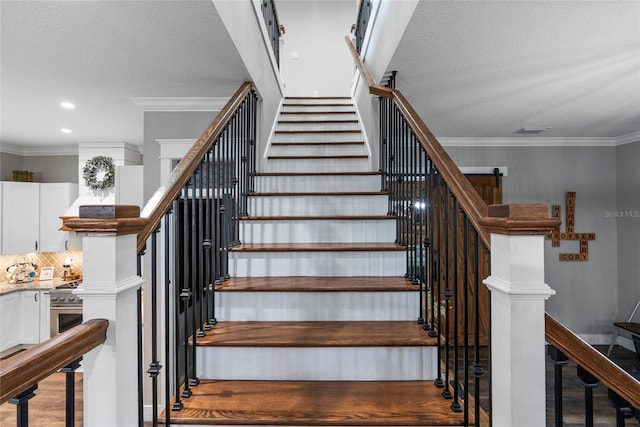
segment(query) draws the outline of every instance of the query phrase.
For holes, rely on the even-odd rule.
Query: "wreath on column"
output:
[[[115,182],[115,167],[113,159],[111,157],[101,156],[96,156],[88,160],[87,160],[83,168],[83,177],[86,186],[94,190],[106,190],[114,186]]]

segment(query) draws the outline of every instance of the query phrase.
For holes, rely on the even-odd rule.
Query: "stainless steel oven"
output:
[[[50,291],[50,336],[52,337],[82,323],[83,315],[82,300],[71,292],[78,286],[79,282],[68,282]]]

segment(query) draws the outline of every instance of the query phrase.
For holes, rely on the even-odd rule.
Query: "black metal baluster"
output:
[[[581,384],[584,386],[585,400],[585,427],[593,427],[593,421],[594,423],[593,414],[593,389],[599,384],[599,380],[593,375],[582,367],[578,365],[577,368],[577,374],[580,379]]]
[[[547,353],[553,364],[553,376],[554,382],[553,386],[554,394],[554,415],[556,427],[562,427],[563,423],[562,420],[563,416],[562,401],[562,369],[568,362],[567,356],[562,352],[550,344],[547,348]]]
[[[66,397],[65,410],[65,423],[66,427],[75,427],[75,372],[80,366],[81,357],[61,369],[60,372],[67,374],[65,380],[66,381],[65,392]]]
[[[197,318],[197,302],[199,294],[198,285],[198,258],[199,240],[197,206],[197,197],[196,193],[197,189],[197,182],[195,173],[191,178],[191,188],[192,192],[190,201],[191,207],[191,234],[190,247],[191,261],[190,265],[191,271],[189,284],[191,292],[191,326],[189,329],[189,334],[191,337],[191,364],[192,374],[189,380],[189,385],[193,387],[199,385],[199,380],[196,369],[197,365],[196,349],[197,347],[197,332],[198,327]]]
[[[29,423],[28,401],[35,396],[34,392],[38,387],[37,383],[8,401],[9,403],[17,405],[16,406],[17,427],[28,427]]]
[[[453,382],[453,401],[450,408],[455,412],[461,412],[462,409],[459,403],[459,351],[459,334],[459,312],[458,308],[459,286],[458,263],[458,228],[459,208],[457,199],[453,196],[453,265],[452,269],[453,273],[453,297],[452,301],[453,307],[453,373],[454,377]]]
[[[623,398],[612,389],[608,389],[608,396],[610,400],[613,404],[616,410],[616,427],[625,427],[625,420],[628,416],[632,416],[634,412],[634,408],[630,404],[630,403]]]
[[[173,366],[170,359],[171,341],[171,305],[171,295],[172,297],[171,287],[172,281],[170,275],[170,257],[171,215],[173,211],[173,204],[165,214],[164,219],[164,276],[165,280],[164,295],[164,314],[165,318],[164,331],[164,340],[165,346],[164,350],[165,363],[167,367],[165,375],[165,425],[170,427],[170,396],[171,398],[170,371],[171,367],[175,368],[175,360]],[[177,310],[177,300],[174,304],[174,310]]]
[[[196,243],[197,249],[197,275],[196,287],[198,298],[196,298],[197,306],[198,321],[196,325],[199,329],[196,335],[199,339],[206,335],[205,328],[206,315],[205,310],[205,275],[204,271],[205,255],[205,243],[204,224],[203,220],[204,216],[204,183],[205,165],[203,160],[199,165],[198,170],[198,177],[199,175],[198,185],[197,206],[197,239]]]
[[[181,303],[184,307],[183,293],[178,282],[179,278],[184,279],[183,269],[181,267],[180,248],[184,248],[184,237],[180,236],[180,230],[179,199],[173,201],[173,210],[176,214],[173,216],[174,254],[174,274],[175,278],[174,291],[174,332],[175,330],[174,357],[175,363],[174,372],[175,400],[172,406],[172,411],[178,411],[183,408],[182,397],[180,390],[182,384],[179,364],[180,360],[179,356],[182,343],[179,330],[180,326],[180,309]],[[183,197],[186,190],[183,188]]]
[[[183,278],[183,287],[180,296],[183,303],[184,362],[184,373],[185,377],[184,388],[182,394],[182,398],[188,398],[193,394],[190,388],[189,351],[189,339],[190,335],[189,320],[189,304],[192,298],[191,283],[190,255],[191,239],[189,199],[189,190],[194,188],[194,180],[191,176],[191,187],[184,187],[183,212],[183,238],[182,242],[183,260],[182,268]]]
[[[437,260],[434,253],[436,246],[435,234],[436,220],[436,209],[438,205],[435,196],[435,168],[429,159],[429,181],[426,187],[428,193],[427,197],[428,209],[428,240],[427,244],[428,256],[428,263],[430,271],[428,289],[431,289],[429,301],[430,308],[429,337],[435,337],[439,334],[436,331],[436,311],[435,302],[437,290],[437,270],[436,266]],[[439,357],[438,362],[439,365]]]
[[[434,255],[436,259],[434,263],[436,281],[435,279],[437,299],[436,313],[437,325],[436,331],[431,336],[435,335],[437,339],[437,377],[434,384],[438,387],[444,387],[444,383],[442,377],[442,368],[441,364],[442,354],[442,301],[442,266],[443,262],[442,249],[442,211],[443,207],[442,200],[442,179],[439,173],[436,176],[435,206],[434,207],[436,215],[436,222],[434,226],[437,233],[437,250]]]
[[[464,353],[463,358],[463,367],[464,373],[463,382],[464,394],[463,423],[465,426],[469,425],[469,373],[470,369],[469,362],[469,320],[468,311],[469,283],[468,278],[469,270],[468,266],[469,256],[469,223],[467,215],[463,212],[463,293],[463,349]],[[480,424],[478,419],[475,420],[476,425]]]
[[[419,143],[416,138],[415,145],[418,150],[418,167],[416,175],[416,184],[417,204],[415,225],[414,234],[419,246],[418,259],[414,262],[419,263],[419,267],[416,267],[416,280],[419,287],[419,315],[417,321],[418,324],[425,324],[425,300],[426,294],[423,292],[426,286],[425,279],[427,274],[423,274],[423,258],[424,254],[425,238],[422,234],[424,230],[426,212],[424,209],[426,206],[426,200],[424,190],[426,183],[425,175],[426,171],[426,153],[422,148],[418,149]],[[425,164],[423,166],[423,159]]]
[[[157,377],[162,367],[158,360],[157,349],[157,260],[157,235],[160,228],[156,228],[151,236],[151,326],[151,362],[147,371],[152,381],[152,414],[153,426],[158,426],[158,382]]]
[[[450,234],[450,204],[451,196],[449,187],[446,185],[444,200],[444,231],[445,235],[444,246],[445,246],[444,253],[444,280],[445,288],[444,292],[445,304],[445,331],[444,335],[445,343],[445,370],[444,374],[445,378],[445,384],[442,396],[447,399],[452,398],[452,394],[449,388],[449,373],[450,351],[450,326],[451,320],[449,311],[451,299],[450,278],[450,244],[449,240]]]
[[[138,426],[143,427],[144,421],[144,375],[143,342],[144,338],[143,333],[143,305],[142,300],[143,292],[143,288],[139,287],[136,291],[137,332],[137,358],[138,356],[137,367],[138,411]],[[146,243],[142,250],[138,253],[136,261],[136,274],[140,277],[142,277],[142,257],[144,256],[146,249]]]
[[[474,401],[475,409],[474,414],[475,420],[480,420],[480,378],[485,373],[480,359],[480,313],[479,309],[480,273],[480,237],[478,232],[474,229],[475,233],[474,248],[474,293],[473,297],[474,327],[474,362],[473,366],[474,372]]]
[[[205,331],[211,331],[211,326],[210,320],[211,318],[211,300],[212,288],[211,269],[212,265],[211,252],[211,214],[212,210],[211,201],[211,160],[212,150],[209,150],[206,154],[203,161],[206,174],[203,223],[204,225],[203,256],[204,270],[204,285],[203,304],[205,308],[204,317],[204,327]]]

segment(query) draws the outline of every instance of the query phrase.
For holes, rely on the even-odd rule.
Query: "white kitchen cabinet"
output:
[[[78,249],[69,244],[69,232],[59,231],[62,223],[59,217],[63,215],[78,195],[78,185],[71,183],[48,183],[2,182],[1,202],[2,217],[1,230],[2,228],[1,254],[12,254],[36,252],[58,252],[70,249]]]
[[[20,314],[20,344],[36,344],[40,343],[40,290],[23,290],[19,292],[21,301]]]
[[[39,225],[40,235],[39,251],[46,252],[59,252],[77,248],[70,248],[69,232],[64,232],[59,230],[62,225],[61,217],[78,196],[78,185],[71,183],[40,183],[40,221]]]
[[[21,315],[20,311],[21,295],[20,291],[7,294],[0,295],[0,353],[19,344],[20,342],[20,329]]]
[[[41,290],[40,293],[40,342],[44,342],[50,338],[50,290]]]
[[[39,195],[40,187],[38,183],[18,182],[2,182],[2,253],[9,254],[34,252],[38,250],[39,232]]]

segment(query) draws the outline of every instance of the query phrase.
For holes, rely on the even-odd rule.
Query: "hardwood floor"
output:
[[[60,373],[56,373],[39,383],[38,387],[35,391],[35,396],[29,402],[29,427],[61,427],[65,426],[66,409],[65,392],[66,374]],[[76,387],[75,394],[75,414],[76,426],[82,426],[83,413],[82,396],[82,373],[75,373],[75,380]],[[0,426],[5,427],[16,426],[16,405],[9,403],[0,404]]]
[[[57,373],[40,383],[35,396],[29,403],[30,427],[61,427],[65,425],[65,405],[64,396],[65,378],[64,374]],[[584,389],[575,374],[576,370],[575,364],[571,362],[563,369],[564,398],[564,427],[571,427],[584,426]],[[594,426],[599,427],[615,426],[615,412],[607,396],[606,388],[599,384],[594,391]],[[623,348],[616,346],[612,354],[612,359],[623,368],[630,371],[635,366],[640,365],[640,360],[637,354]],[[553,366],[548,358],[546,367],[547,387],[547,426],[554,426]],[[16,425],[16,408],[14,404],[7,403],[0,405],[0,425],[10,427]],[[76,426],[82,426],[82,373],[77,373],[76,378]],[[640,423],[634,418],[630,418],[626,420],[626,427],[640,427]],[[606,352],[606,346],[597,346],[601,352]],[[209,413],[213,412],[208,408]]]

